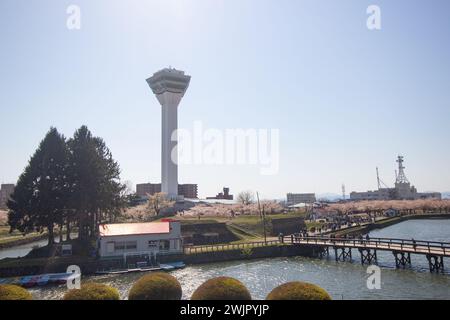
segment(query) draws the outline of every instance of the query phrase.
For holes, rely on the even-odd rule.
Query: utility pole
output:
[[[259,193],[257,192],[256,191],[257,196],[258,206],[260,216],[263,222],[263,226],[264,242],[266,246],[267,244],[266,226],[266,222],[264,208],[264,204],[262,210],[261,209],[260,201],[259,197]]]
[[[258,209],[261,221],[263,219],[261,211],[261,209],[259,197],[259,193],[257,192],[256,191],[258,205]]]

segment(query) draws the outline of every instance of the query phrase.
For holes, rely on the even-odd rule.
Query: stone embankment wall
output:
[[[237,236],[232,233],[227,227],[226,223],[200,223],[196,224],[181,224],[181,231],[184,243],[187,244],[200,245],[211,244],[226,243],[239,240]]]
[[[292,218],[288,218],[272,219],[271,222],[272,227],[271,234],[273,236],[278,236],[280,233],[284,235],[288,235],[296,233],[298,233],[303,230],[306,229],[306,225],[303,218],[298,217],[294,217]]]
[[[229,261],[240,260],[246,260],[281,257],[304,256],[313,256],[314,252],[313,248],[309,246],[285,245],[275,245],[277,246],[258,247],[254,248],[220,251],[189,254],[185,255],[183,261],[188,264],[198,264]]]

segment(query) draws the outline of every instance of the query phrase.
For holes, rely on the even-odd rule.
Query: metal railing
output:
[[[279,240],[266,240],[268,241],[246,242],[247,243],[221,244],[202,245],[198,246],[184,246],[184,254],[195,254],[202,253],[219,252],[237,250],[241,250],[243,249],[261,247],[278,245],[283,242]]]
[[[301,244],[324,246],[346,247],[376,249],[382,250],[401,251],[423,254],[434,254],[450,256],[450,243],[446,242],[440,242],[408,239],[386,238],[336,238],[320,236],[313,236],[291,235],[281,237],[277,240],[260,241],[254,242],[222,244],[201,245],[197,246],[190,245],[184,246],[183,250],[185,254],[193,254],[219,252],[277,245],[284,244],[288,245]]]

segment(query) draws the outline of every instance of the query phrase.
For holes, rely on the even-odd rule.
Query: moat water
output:
[[[300,257],[267,259],[250,261],[239,261],[189,266],[184,269],[171,272],[180,282],[183,288],[183,298],[188,299],[196,288],[206,280],[218,276],[230,276],[241,280],[249,289],[254,299],[264,299],[273,288],[288,281],[304,281],[316,284],[326,289],[334,299],[450,299],[450,259],[445,259],[444,264],[447,269],[446,274],[430,274],[425,256],[412,255],[412,269],[396,269],[393,255],[388,252],[378,252],[378,263],[381,268],[381,289],[367,289],[367,267],[360,264],[359,252],[355,251],[353,255],[354,262],[335,262],[332,251],[328,259],[317,259]],[[410,220],[382,229],[373,231],[369,234],[373,237],[385,237],[450,242],[450,220],[431,219],[429,220]],[[92,280],[108,284],[119,289],[122,298],[125,300],[132,285],[143,274],[128,274],[91,277],[83,277],[82,281]],[[66,290],[64,286],[58,287],[46,287],[30,289],[36,299],[60,299]]]

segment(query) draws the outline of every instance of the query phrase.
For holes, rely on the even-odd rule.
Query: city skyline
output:
[[[446,123],[450,115],[448,85],[450,81],[450,46],[441,40],[449,36],[450,22],[444,18],[450,7],[446,1],[437,1],[434,7],[426,7],[426,2],[377,1],[382,13],[382,30],[370,31],[366,26],[368,0],[339,4],[329,1],[282,1],[280,6],[268,1],[229,2],[185,1],[152,1],[143,7],[141,1],[131,1],[129,5],[114,1],[77,1],[82,13],[81,30],[68,30],[66,26],[68,1],[50,6],[48,1],[33,2],[5,1],[0,4],[0,32],[6,49],[0,53],[0,66],[9,77],[1,79],[0,103],[2,107],[1,138],[0,183],[15,183],[38,144],[50,127],[54,126],[68,138],[84,123],[96,135],[103,138],[122,168],[122,180],[133,183],[160,182],[161,108],[148,89],[145,79],[156,70],[171,66],[186,71],[193,79],[179,112],[179,128],[191,128],[196,120],[213,129],[280,129],[280,165],[278,174],[263,176],[254,165],[179,165],[179,183],[197,183],[201,198],[213,195],[227,185],[233,193],[248,189],[258,191],[265,198],[284,198],[287,192],[341,193],[341,185],[345,183],[347,192],[377,189],[375,167],[379,168],[382,179],[389,185],[394,183],[395,157],[405,155],[406,175],[420,191],[450,191],[450,172],[443,170],[450,159],[450,152],[446,147],[450,130]]]

